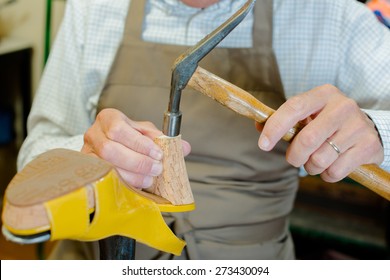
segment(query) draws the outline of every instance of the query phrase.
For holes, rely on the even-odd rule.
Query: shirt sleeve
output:
[[[365,112],[371,119],[375,124],[383,144],[384,150],[384,160],[381,166],[383,169],[390,170],[390,111],[372,110],[364,110]]]
[[[369,9],[360,3],[350,4],[349,10],[345,10],[344,23],[340,33],[340,65],[337,84],[348,96],[356,100],[361,108],[369,115],[375,124],[381,138],[385,151],[385,157],[381,167],[390,171],[390,73],[389,69],[390,65],[390,32],[384,25],[380,23]]]
[[[58,32],[45,68],[37,91],[34,97],[34,100],[28,120],[28,135],[21,148],[18,157],[18,169],[22,168],[28,162],[37,155],[50,149],[60,147],[79,150],[82,144],[82,132],[90,125],[90,120],[83,106],[85,102],[84,98],[81,93],[81,65],[77,62],[81,61],[82,52],[83,24],[83,0],[78,5],[77,1],[70,1],[66,6],[64,18]]]

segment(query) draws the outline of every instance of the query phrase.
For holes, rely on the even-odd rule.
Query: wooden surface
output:
[[[194,200],[191,189],[186,169],[180,136],[172,137],[162,136],[154,140],[162,149],[164,154],[163,161],[163,173],[155,178],[153,186],[147,190],[170,201],[174,205],[185,205],[194,203]]]

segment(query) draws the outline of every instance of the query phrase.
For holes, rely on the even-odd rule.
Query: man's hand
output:
[[[161,161],[163,157],[162,151],[158,145],[154,143],[153,139],[162,135],[162,132],[149,122],[138,122],[131,120],[118,110],[112,109],[105,109],[98,114],[94,123],[87,131],[84,136],[84,143],[81,152],[88,154],[92,154],[113,164],[119,173],[126,182],[131,185],[138,188],[143,188],[150,187],[153,182],[153,177],[161,174],[162,170],[162,165]],[[191,148],[187,142],[183,141],[183,147],[184,155],[188,155]]]
[[[373,163],[380,164],[384,158],[384,153],[379,136],[372,121],[367,116],[358,106],[356,102],[342,94],[338,89],[330,85],[324,85],[289,99],[268,119],[264,126],[257,124],[257,128],[262,131],[259,140],[259,147],[263,150],[267,151],[271,150],[287,131],[300,121],[307,125],[294,137],[286,153],[286,158],[289,163],[296,167],[304,166],[307,172],[312,175],[320,174],[325,181],[334,182],[341,180],[360,165]]]

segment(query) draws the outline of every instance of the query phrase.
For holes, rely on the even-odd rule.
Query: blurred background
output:
[[[60,24],[63,15],[66,2],[65,0],[0,0],[0,111],[0,195],[2,204],[4,191],[10,181],[16,172],[16,157],[20,146],[26,134],[26,119],[30,108],[34,93],[38,85],[50,47]],[[5,241],[2,234],[0,234],[0,259],[36,259],[43,258],[51,248],[51,244],[39,245],[19,245]]]
[[[294,211],[291,217],[291,230],[293,234],[298,259],[390,259],[390,207],[389,202],[361,186],[348,179],[336,184],[326,184],[317,177],[302,178]],[[66,4],[66,0],[0,0],[0,156],[0,202],[8,184],[16,172],[16,157],[21,143],[26,135],[26,121],[34,94],[39,82],[51,45],[60,24]],[[52,242],[36,245],[18,245],[7,241],[0,234],[0,259],[45,259],[53,246]],[[372,1],[374,11],[379,1]]]

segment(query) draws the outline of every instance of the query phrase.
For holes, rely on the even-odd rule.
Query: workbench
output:
[[[336,183],[326,183],[318,176],[308,176],[300,179],[300,186],[297,196],[294,209],[291,216],[291,230],[296,244],[297,256],[306,259],[330,259],[334,258],[373,259],[390,259],[390,202],[368,189],[348,178]]]

